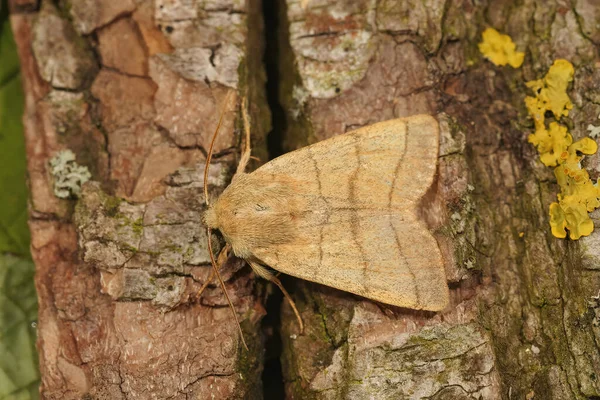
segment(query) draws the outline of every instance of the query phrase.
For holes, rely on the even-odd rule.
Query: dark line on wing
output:
[[[368,264],[365,250],[359,240],[359,220],[358,211],[355,207],[350,210],[354,216],[350,219],[352,240],[358,249],[361,257],[360,263],[362,266],[362,271],[363,279],[360,283],[363,288],[365,296],[369,292],[369,288],[367,284],[368,280],[368,275],[367,270]],[[359,172],[362,165],[360,155],[359,140],[353,135],[354,142],[353,142],[356,159],[356,168],[350,176],[349,183],[349,203],[353,205],[358,203],[357,193]]]
[[[407,148],[409,132],[408,123],[405,123],[406,127],[406,133],[404,143],[404,148],[395,168],[393,181],[390,190],[388,198],[388,209],[392,209],[392,205],[393,195],[395,190],[402,165],[404,160],[407,153]]]
[[[411,268],[410,264],[404,255],[402,249],[399,238],[399,234],[390,217],[390,226],[394,232],[395,238],[400,259],[403,260],[413,281],[414,289],[415,287],[416,308],[421,308],[421,303],[416,276]]]
[[[315,158],[311,148],[309,146],[307,150],[309,157],[313,164],[315,170],[318,187],[318,199],[323,201],[327,206],[326,211],[326,219],[325,223],[319,224],[319,257],[317,265],[312,272],[313,277],[313,281],[317,281],[318,270],[322,268],[322,264],[324,255],[323,246],[324,234],[324,230],[325,226],[329,223],[331,213],[327,199],[323,196],[322,189],[321,171]],[[315,210],[306,210],[310,213],[314,213]]]
[[[410,264],[407,260],[403,253],[401,244],[399,238],[399,234],[391,218],[398,217],[390,213],[389,218],[389,224],[393,231],[394,231],[396,243],[400,259],[403,260],[412,278],[415,291],[416,302],[417,307],[420,306],[420,297],[415,273],[413,271]],[[395,168],[394,177],[390,190],[388,200],[388,210],[392,210],[393,195],[398,181],[397,179],[399,175],[407,150],[408,137],[410,133],[409,124],[406,122],[406,132],[403,152]]]
[[[390,210],[387,206],[383,207],[377,206],[371,206],[365,205],[367,206],[359,206],[355,207],[349,206],[328,206],[327,211],[375,211],[389,212]],[[301,215],[314,212],[314,210],[307,210],[297,214]],[[391,210],[392,211],[404,210],[406,207],[397,209],[393,208]],[[326,198],[322,199],[329,204]]]

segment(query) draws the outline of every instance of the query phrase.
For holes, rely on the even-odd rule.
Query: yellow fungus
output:
[[[567,149],[572,143],[572,136],[567,132],[567,128],[552,121],[548,130],[543,126],[533,134],[529,135],[528,141],[536,146],[540,154],[540,160],[547,166],[556,166],[564,155],[564,153],[568,154]]]
[[[535,124],[535,132],[528,137],[528,141],[535,146],[540,154],[540,159],[544,165],[555,167],[554,173],[561,191],[557,196],[558,202],[552,203],[549,208],[551,232],[556,237],[564,239],[569,231],[569,237],[574,240],[592,233],[594,225],[588,214],[600,206],[600,187],[592,182],[587,171],[581,167],[580,162],[584,155],[594,154],[598,148],[597,143],[589,137],[585,137],[575,142],[565,126],[556,121],[567,115],[573,106],[567,93],[568,87],[573,78],[574,70],[572,64],[565,60],[556,60],[544,78],[526,83],[532,89],[535,95],[525,99],[526,107]],[[546,128],[545,117],[550,110],[555,118]]]
[[[519,52],[515,51],[516,45],[508,35],[501,34],[493,28],[488,28],[483,32],[482,37],[483,41],[479,45],[480,52],[495,65],[502,66],[509,64],[514,68],[518,68],[522,65],[524,58],[524,52]]]
[[[549,206],[550,222],[551,230],[553,235],[558,238],[566,238],[566,221],[564,213],[562,209],[558,203],[554,202]]]
[[[555,61],[544,78],[538,80],[527,82],[527,86],[533,90],[536,95],[535,101],[529,100],[531,97],[526,98],[526,104],[535,121],[540,116],[532,114],[532,109],[536,109],[542,111],[542,116],[547,111],[552,111],[556,119],[558,119],[563,116],[567,116],[569,111],[573,106],[567,93],[568,86],[573,79],[574,69],[571,63],[564,59],[560,59]],[[530,102],[536,103],[530,105]]]
[[[528,112],[534,121],[536,131],[541,129],[545,129],[545,123],[544,125],[545,115],[545,109],[542,103],[539,102],[537,98],[529,96],[525,98],[525,104]]]
[[[570,153],[573,153],[573,156],[576,156],[574,152],[579,152],[583,154],[589,155],[593,154],[597,151],[598,147],[596,141],[588,137],[585,137],[580,140],[572,144],[569,148]]]
[[[568,205],[583,204],[589,213],[600,206],[600,189],[590,180],[588,172],[584,169],[573,170],[559,165],[554,172],[558,183],[561,189],[561,193],[557,195],[560,205]]]
[[[570,204],[566,206],[555,203],[550,204],[550,222],[552,233],[555,237],[562,238],[566,238],[566,233],[565,229],[569,229],[569,237],[573,240],[577,240],[582,236],[586,236],[592,233],[593,229],[593,221],[590,219],[585,207],[581,204]]]

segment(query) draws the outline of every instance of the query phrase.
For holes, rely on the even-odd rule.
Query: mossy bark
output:
[[[281,137],[286,151],[381,120],[421,113],[437,115],[441,128],[439,171],[427,219],[444,255],[452,303],[441,313],[424,313],[382,305],[312,283],[296,281],[290,286],[307,328],[300,336],[291,308],[284,302],[281,323],[283,381],[288,399],[516,399],[600,399],[600,301],[594,298],[600,289],[599,234],[572,242],[551,237],[547,208],[558,192],[551,169],[542,166],[527,139],[533,125],[525,111],[526,81],[542,77],[555,59],[566,58],[577,69],[570,93],[574,105],[567,122],[577,140],[600,115],[600,82],[598,46],[600,12],[592,0],[550,1],[376,0],[345,2],[276,0],[280,31],[266,33],[278,46],[279,97],[286,114]],[[25,119],[31,194],[30,223],[40,305],[39,344],[44,398],[260,398],[263,342],[258,329],[264,310],[249,270],[233,260],[223,269],[251,351],[243,351],[220,288],[210,287],[199,303],[195,293],[209,273],[202,223],[202,161],[222,102],[229,91],[249,96],[255,154],[266,161],[265,136],[270,124],[264,89],[262,16],[259,2],[171,2],[151,1],[41,2],[40,7],[14,0],[11,21],[20,50],[26,95]],[[85,186],[81,199],[60,200],[53,196],[47,162],[56,152],[69,148],[77,154],[77,163],[88,166],[95,182]],[[510,35],[526,55],[522,68],[496,67],[484,59],[477,48],[482,30],[490,26]],[[228,113],[209,181],[217,193],[231,175],[242,125],[236,111]],[[600,172],[597,154],[585,160],[594,180]],[[143,63],[128,59],[131,54],[142,54]]]
[[[296,297],[308,326],[306,336],[297,336],[289,308],[285,308],[282,328],[284,376],[288,398],[304,399],[431,398],[487,398],[591,399],[600,396],[600,360],[597,295],[600,288],[600,261],[597,248],[598,233],[578,241],[555,239],[549,231],[548,206],[556,197],[557,188],[551,169],[542,166],[533,147],[526,142],[533,125],[522,102],[528,93],[524,82],[542,77],[555,59],[563,57],[576,65],[575,82],[569,93],[575,104],[567,122],[575,138],[586,136],[587,123],[596,124],[599,112],[596,64],[599,58],[594,38],[598,38],[598,9],[589,2],[534,1],[473,3],[464,1],[361,1],[348,3],[290,1],[280,2],[287,25],[279,36],[287,39],[288,46],[281,46],[282,84],[281,101],[288,113],[285,142],[292,148],[315,139],[320,140],[378,120],[420,113],[437,114],[442,123],[442,143],[437,194],[443,205],[432,226],[447,260],[447,275],[452,294],[451,306],[436,316],[374,304],[340,292],[299,281],[296,287]],[[526,55],[522,68],[496,67],[482,57],[477,48],[483,30],[490,26],[510,35]],[[597,154],[585,160],[594,179],[599,175]]]
[[[241,97],[247,96],[257,154],[266,159],[264,137],[270,126],[269,110],[265,103],[265,74],[262,66],[263,32],[260,1],[240,2],[218,1],[208,5],[179,2],[141,1],[54,2],[43,0],[37,6],[19,1],[11,2],[11,22],[19,48],[26,96],[25,128],[31,193],[30,222],[39,304],[38,343],[42,379],[41,396],[48,399],[262,398],[262,340],[258,332],[263,312],[249,269],[241,270],[241,262],[229,262],[222,271],[242,325],[249,351],[242,349],[237,331],[221,289],[211,285],[199,299],[198,290],[210,273],[205,230],[200,220],[204,208],[203,173],[206,152],[224,106],[224,124],[215,144],[215,162],[209,176],[209,186],[215,194],[226,185],[235,166],[235,148],[241,139]],[[78,164],[88,168],[93,180],[83,186],[80,198],[60,199],[54,196],[48,161],[62,150],[73,150]],[[224,102],[232,94],[229,105]]]

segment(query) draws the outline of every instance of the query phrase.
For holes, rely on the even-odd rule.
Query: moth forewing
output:
[[[418,215],[421,199],[433,183],[437,165],[439,138],[438,122],[432,117],[422,115],[387,121],[362,128],[286,154],[235,180],[223,193],[209,212],[207,222],[221,231],[237,255],[294,276],[333,287],[396,306],[435,311],[441,310],[448,304],[448,292],[443,261],[437,242]]]

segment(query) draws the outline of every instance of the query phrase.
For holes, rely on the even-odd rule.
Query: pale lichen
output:
[[[592,124],[588,124],[587,129],[589,132],[588,134],[591,138],[596,139],[600,137],[600,126],[596,126]],[[600,120],[600,115],[598,117]]]
[[[79,197],[82,185],[90,179],[91,175],[87,167],[78,165],[75,160],[75,154],[69,149],[58,152],[50,161],[50,171],[54,179],[54,184],[53,189],[56,197],[65,199],[71,197]]]
[[[302,111],[310,96],[307,90],[302,87],[303,86],[294,85],[292,92],[292,97],[295,103],[294,106],[290,109],[290,113],[293,119],[298,119]]]

